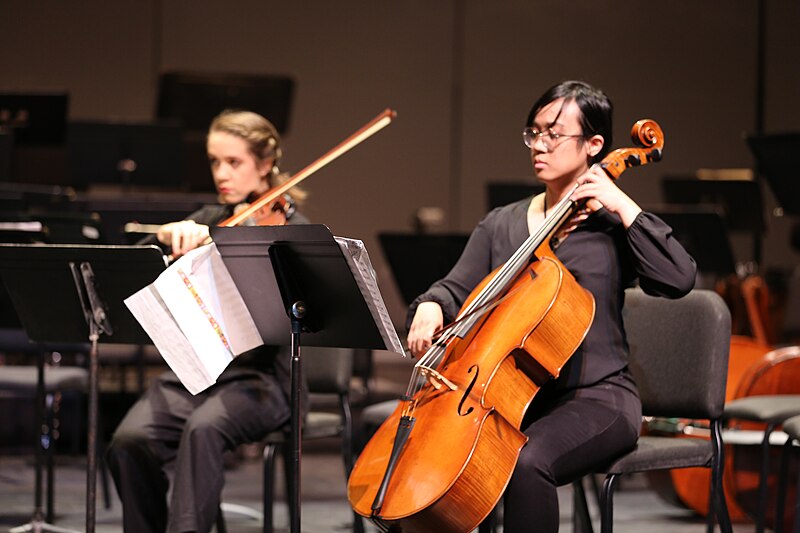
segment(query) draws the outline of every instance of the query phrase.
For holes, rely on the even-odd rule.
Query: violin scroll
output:
[[[644,165],[653,162],[657,162],[661,160],[664,141],[663,133],[660,127],[653,119],[643,119],[636,122],[632,127],[631,134],[632,142],[638,147],[623,148],[612,151],[604,158],[600,165],[612,179],[617,179],[627,168]]]

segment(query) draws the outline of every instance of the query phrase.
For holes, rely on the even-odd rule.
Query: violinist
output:
[[[116,430],[109,446],[108,461],[123,507],[123,524],[125,532],[209,532],[217,517],[224,480],[223,454],[243,443],[258,441],[290,420],[290,355],[288,350],[264,346],[238,356],[210,388],[196,395],[189,393],[171,370],[162,374],[128,412]],[[157,240],[170,248],[173,257],[178,257],[209,241],[209,227],[231,216],[239,204],[250,201],[286,179],[279,171],[281,153],[279,136],[272,124],[259,114],[243,111],[224,111],[212,121],[207,138],[207,151],[220,204],[205,206],[182,221],[164,225],[158,230]],[[167,496],[169,486],[165,466],[174,462],[174,479],[168,513]],[[288,223],[303,223],[305,218],[291,209],[284,213]],[[302,200],[302,192],[290,188],[294,200]]]
[[[622,319],[623,291],[637,281],[647,294],[679,299],[694,287],[696,263],[672,236],[670,228],[657,217],[642,210],[635,201],[617,187],[597,164],[610,150],[612,142],[612,103],[602,91],[581,81],[567,81],[549,88],[531,107],[523,134],[536,178],[547,187],[543,194],[493,210],[482,219],[474,230],[463,253],[451,272],[413,302],[408,313],[408,345],[415,357],[424,353],[431,345],[434,332],[453,320],[472,289],[494,269],[502,265],[577,183],[571,198],[586,205],[566,222],[551,243],[558,258],[584,288],[591,292],[596,302],[595,318],[582,344],[565,365],[559,377],[545,384],[532,401],[520,429],[530,438],[522,450],[504,497],[504,533],[529,532],[533,523],[539,532],[559,531],[557,487],[572,482],[635,446],[641,426],[641,405],[636,386],[627,366],[628,350]]]

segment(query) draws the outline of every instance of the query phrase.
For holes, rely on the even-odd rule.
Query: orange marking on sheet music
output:
[[[177,268],[177,272],[192,295],[200,308],[206,316],[209,322],[219,337],[221,341],[228,351],[232,353],[232,350],[228,342],[222,329],[216,320],[211,314],[189,278],[181,268]]]

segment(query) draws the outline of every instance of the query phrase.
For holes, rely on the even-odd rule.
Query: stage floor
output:
[[[326,533],[351,531],[352,515],[346,499],[345,476],[337,438],[304,444],[302,459],[302,532],[307,533]],[[705,521],[688,510],[667,503],[652,491],[643,476],[624,477],[615,493],[615,531],[619,533],[701,533],[705,531]],[[230,458],[223,498],[227,524],[229,533],[255,533],[261,531],[262,523],[260,519],[262,486],[261,460],[258,449],[244,448]],[[30,521],[34,503],[34,472],[32,455],[4,455],[0,452],[0,532]],[[55,525],[77,531],[85,531],[86,507],[86,460],[81,454],[58,455],[55,476]],[[394,355],[378,353],[375,359],[375,370],[368,401],[355,383],[354,399],[356,406],[398,396],[404,389],[411,361],[398,359]],[[111,508],[105,510],[102,499],[102,487],[97,480],[96,533],[116,533],[121,531],[121,507],[115,491],[111,485]],[[275,530],[280,533],[288,531],[288,516],[281,470],[277,474],[277,500],[275,508]],[[572,489],[568,485],[559,490],[562,531],[572,531]],[[594,520],[595,531],[599,531],[599,513],[590,494],[590,507]],[[754,526],[747,524],[735,524],[735,533],[751,532]],[[367,525],[368,533],[376,532],[377,528]],[[250,513],[236,512],[237,507]]]

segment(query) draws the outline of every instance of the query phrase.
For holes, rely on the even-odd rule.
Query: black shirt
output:
[[[593,214],[574,229],[555,251],[557,257],[574,276],[579,284],[592,293],[596,304],[595,318],[584,341],[562,370],[560,377],[548,385],[562,390],[592,385],[627,368],[628,350],[621,314],[624,301],[624,290],[637,281],[647,294],[676,298],[688,293],[694,286],[696,271],[695,262],[672,236],[672,229],[656,216],[642,211],[627,230],[616,215],[602,209]],[[527,213],[530,198],[491,211],[475,228],[459,260],[447,276],[434,284],[411,304],[408,316],[408,327],[418,306],[422,301],[435,301],[442,306],[445,323],[453,321],[462,305],[475,286],[494,269],[507,261],[528,236]]]

